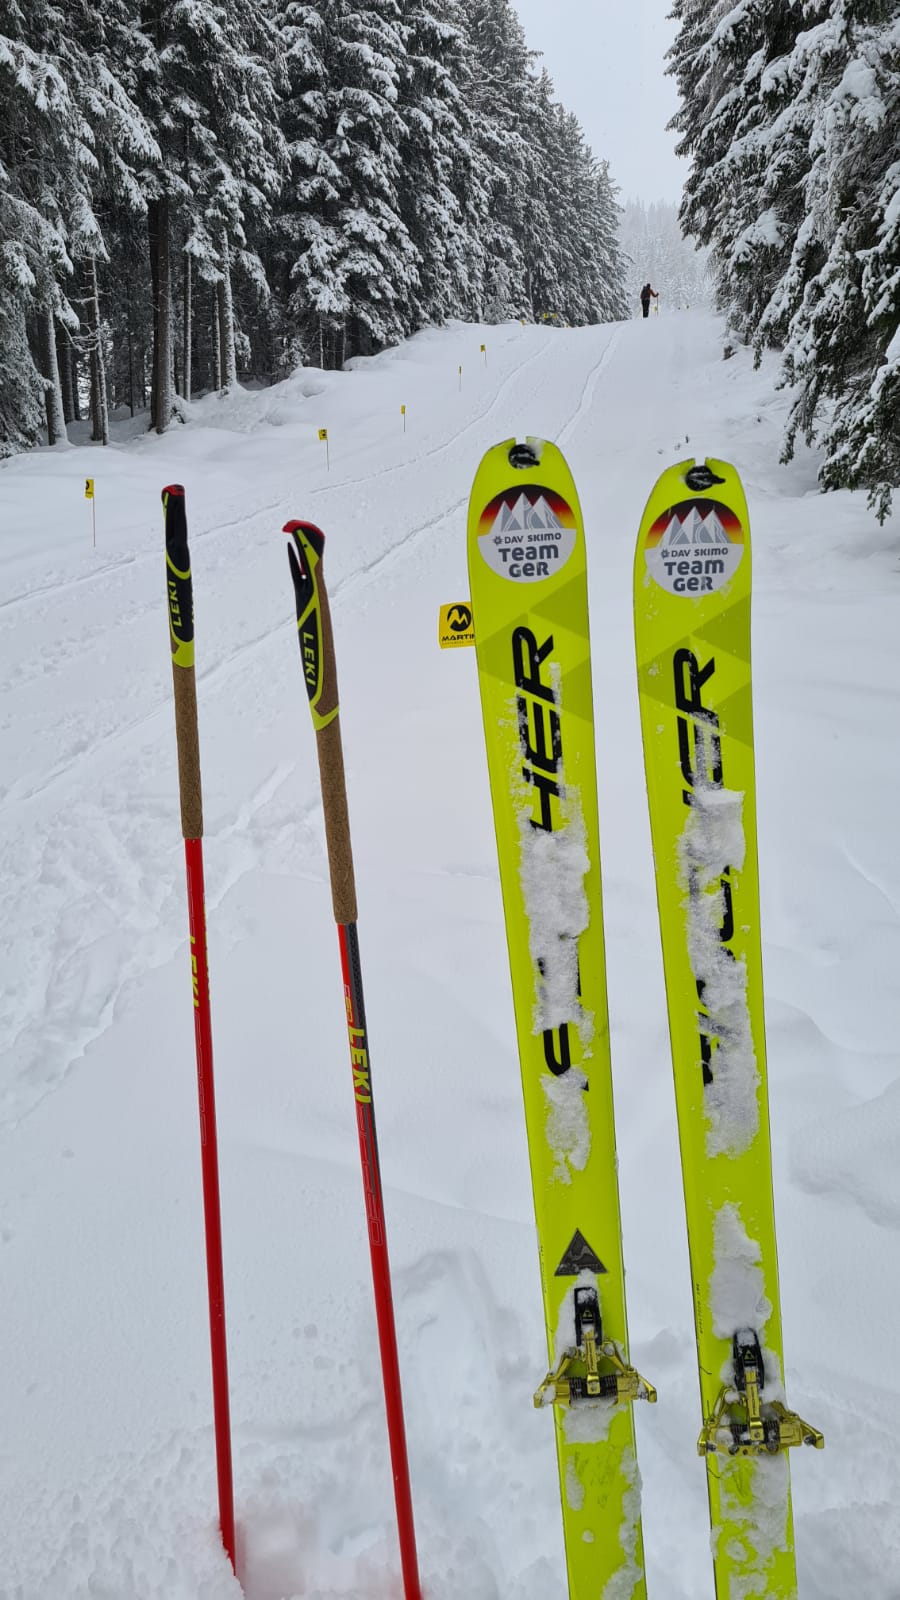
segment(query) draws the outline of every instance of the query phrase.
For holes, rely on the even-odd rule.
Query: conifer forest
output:
[[[552,313],[574,324],[614,319],[624,313],[615,199],[606,166],[588,150],[577,119],[556,102],[550,77],[537,69],[509,0],[107,0],[2,0],[0,7],[0,93],[6,112],[0,124],[0,451],[58,438],[88,403],[96,439],[105,439],[112,407],[150,408],[154,428],[166,429],[182,397],[247,381],[272,382],[303,362],[331,368],[452,317],[485,322]]]
[[[65,437],[67,424],[89,415],[93,440],[107,442],[111,414],[144,412],[161,432],[193,395],[279,380],[301,363],[330,369],[451,318],[488,323],[517,318],[583,325],[630,316],[643,263],[674,261],[670,222],[627,214],[603,152],[594,152],[527,39],[510,0],[88,0],[0,0],[0,456]],[[822,487],[863,487],[882,518],[900,477],[900,28],[895,0],[673,0],[677,33],[667,61],[681,100],[673,125],[686,174],[679,219],[685,239],[710,257],[705,277],[679,254],[670,305],[710,291],[728,320],[729,339],[781,352],[781,380],[792,396],[783,454],[789,460],[798,435],[822,449]]]

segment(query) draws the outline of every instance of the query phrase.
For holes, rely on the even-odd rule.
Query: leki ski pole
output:
[[[357,907],[339,717],[338,694],[333,637],[327,596],[322,574],[324,534],[312,524],[292,520],[283,530],[293,539],[288,551],[295,592],[301,660],[316,738],[334,913],[338,931],[376,1310],[405,1600],[421,1600],[382,1188],[379,1162],[357,929]]]
[[[182,829],[185,846],[200,1121],[203,1203],[204,1207],[215,1439],[221,1536],[231,1564],[235,1568],[235,1538],[220,1202],[202,844],[203,823],[194,656],[194,626],[192,584],[183,486],[171,485],[163,489],[168,594]]]

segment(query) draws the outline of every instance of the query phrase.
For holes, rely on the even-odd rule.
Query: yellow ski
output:
[[[717,1600],[783,1600],[797,1594],[787,1448],[797,1444],[823,1445],[822,1435],[786,1408],[769,1133],[760,936],[750,650],[751,562],[747,505],[737,471],[722,461],[686,461],[664,472],[651,495],[641,524],[635,564],[635,619],[639,691],[688,1228],[703,1419],[697,1450],[706,1458]]]
[[[477,473],[470,503],[468,557],[479,678],[514,1000],[551,1371],[534,1398],[554,1410],[570,1600],[641,1600],[645,1595],[639,1493],[631,1400],[656,1395],[629,1363],[609,1050],[584,532],[574,483],[558,448],[531,438],[523,445],[510,440],[488,452]]]

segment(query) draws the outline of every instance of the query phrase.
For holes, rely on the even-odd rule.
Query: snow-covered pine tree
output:
[[[547,153],[546,174],[550,228],[560,247],[558,300],[561,315],[572,325],[620,320],[627,314],[625,295],[625,266],[619,241],[620,213],[607,163],[597,160],[587,145],[578,118],[557,104],[553,108],[554,139]]]
[[[286,154],[277,116],[278,43],[267,0],[143,0],[142,27],[149,45],[139,78],[140,104],[163,152],[160,166],[148,181],[148,214],[154,306],[154,347],[153,422],[162,432],[173,413],[175,354],[173,296],[188,281],[181,262],[189,256],[203,278],[215,285],[220,387],[230,387],[237,379],[233,271],[237,264],[258,294],[266,294],[265,273],[251,234],[265,228],[284,175]],[[182,334],[190,338],[190,319],[185,317],[182,295]]]
[[[471,254],[481,220],[473,155],[471,117],[462,94],[466,79],[464,27],[458,0],[401,0],[404,55],[400,75],[400,157],[403,180],[400,193],[400,211],[417,255],[418,277],[409,305],[409,327],[442,322],[453,316],[473,315],[481,253]]]
[[[742,338],[784,347],[783,380],[795,390],[784,451],[789,457],[798,432],[825,448],[820,478],[825,487],[866,486],[879,517],[885,515],[900,477],[900,352],[896,335],[900,305],[900,166],[896,138],[900,101],[900,25],[894,0],[722,0],[707,11],[701,0],[676,0],[675,14],[681,25],[671,56],[683,102],[673,124],[682,132],[681,152],[693,157],[681,215],[685,229],[713,247],[720,301]]]
[[[101,9],[88,0],[67,0],[66,13],[67,32],[60,45],[61,57],[88,130],[91,158],[88,189],[71,207],[69,238],[76,279],[71,298],[79,313],[79,325],[69,335],[64,352],[65,364],[71,367],[82,357],[88,370],[93,439],[106,444],[109,437],[109,360],[116,343],[110,336],[110,296],[118,292],[121,282],[111,260],[120,231],[144,224],[147,208],[140,175],[160,162],[160,150],[134,100],[134,64],[144,47],[133,0],[107,0]]]
[[[508,0],[462,0],[471,53],[470,85],[479,171],[488,206],[482,229],[486,258],[483,315],[489,321],[518,315],[553,316],[575,323],[621,316],[624,310],[622,268],[617,239],[617,209],[607,167],[592,156],[576,118],[557,104],[549,74],[535,71],[535,55],[527,47],[521,24]]]
[[[671,124],[681,135],[677,153],[692,158],[681,208],[682,227],[704,245],[711,246],[719,300],[737,334],[744,340],[766,337],[763,314],[787,264],[801,216],[800,199],[805,157],[801,120],[782,118],[792,99],[787,57],[805,24],[803,0],[721,0],[709,7],[700,0],[676,0],[674,14],[682,24],[670,54],[670,71],[676,78],[682,103]]]
[[[340,366],[351,354],[367,353],[399,338],[409,328],[408,307],[418,285],[416,251],[401,213],[399,147],[403,130],[398,108],[404,54],[398,0],[321,0],[317,7],[292,3],[283,8],[282,23],[290,85],[286,119],[293,173],[284,198],[281,222],[289,243],[291,292],[290,315],[297,347],[323,366]]]
[[[795,77],[802,77],[802,97],[809,109],[811,164],[804,187],[806,217],[777,301],[790,316],[784,359],[784,379],[798,390],[789,423],[786,453],[790,454],[798,430],[826,449],[820,477],[825,488],[866,487],[879,518],[885,517],[900,479],[900,158],[896,136],[900,118],[900,18],[888,0],[833,0],[825,17],[798,40],[793,63]]]
[[[594,275],[594,289],[596,316],[589,316],[587,320],[613,321],[627,318],[629,311],[625,287],[626,264],[619,237],[621,214],[618,187],[613,182],[608,161],[594,158],[589,210],[592,220],[590,240],[591,268]]]
[[[473,120],[478,175],[485,206],[482,229],[484,271],[479,318],[489,322],[534,315],[526,253],[526,209],[533,199],[533,179],[527,110],[533,103],[533,80],[528,70],[530,57],[518,18],[508,0],[461,0],[468,42],[469,64],[468,92]],[[534,239],[533,221],[527,230]]]
[[[38,442],[43,426],[51,443],[65,437],[65,422],[57,348],[58,321],[76,322],[63,288],[72,273],[67,224],[67,209],[85,196],[85,173],[89,162],[83,121],[58,57],[58,46],[65,18],[49,0],[33,0],[25,10],[14,2],[4,7],[4,33],[0,35],[0,100],[4,108],[0,131],[0,456]]]
[[[585,213],[577,208],[580,190],[582,207],[587,197],[577,138],[578,122],[573,118],[575,137],[563,111],[554,104],[552,79],[544,69],[537,78],[531,67],[532,58],[526,57],[522,96],[523,120],[518,130],[526,149],[525,190],[517,199],[518,229],[525,265],[527,287],[532,315],[566,322],[574,319],[579,290],[579,232],[584,229]]]
[[[0,130],[0,432],[4,451],[63,434],[67,419],[81,418],[89,397],[96,439],[108,437],[107,406],[151,407],[152,424],[165,429],[180,391],[233,381],[238,367],[266,381],[301,357],[335,364],[451,315],[492,319],[554,311],[570,322],[617,314],[614,195],[606,169],[588,150],[576,120],[557,104],[549,77],[536,71],[510,0],[103,0],[0,0],[0,90],[6,91]]]

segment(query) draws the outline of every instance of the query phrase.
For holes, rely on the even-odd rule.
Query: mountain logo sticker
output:
[[[647,567],[654,580],[669,593],[697,597],[723,588],[736,573],[744,554],[744,530],[738,518],[727,505],[708,499],[693,499],[669,508],[654,522],[646,537],[644,551]]]
[[[510,488],[491,501],[482,514],[478,530],[478,545],[483,558],[491,569],[503,578],[519,583],[535,583],[552,577],[563,568],[576,546],[578,530],[574,514],[566,501],[554,491],[538,485]]]

